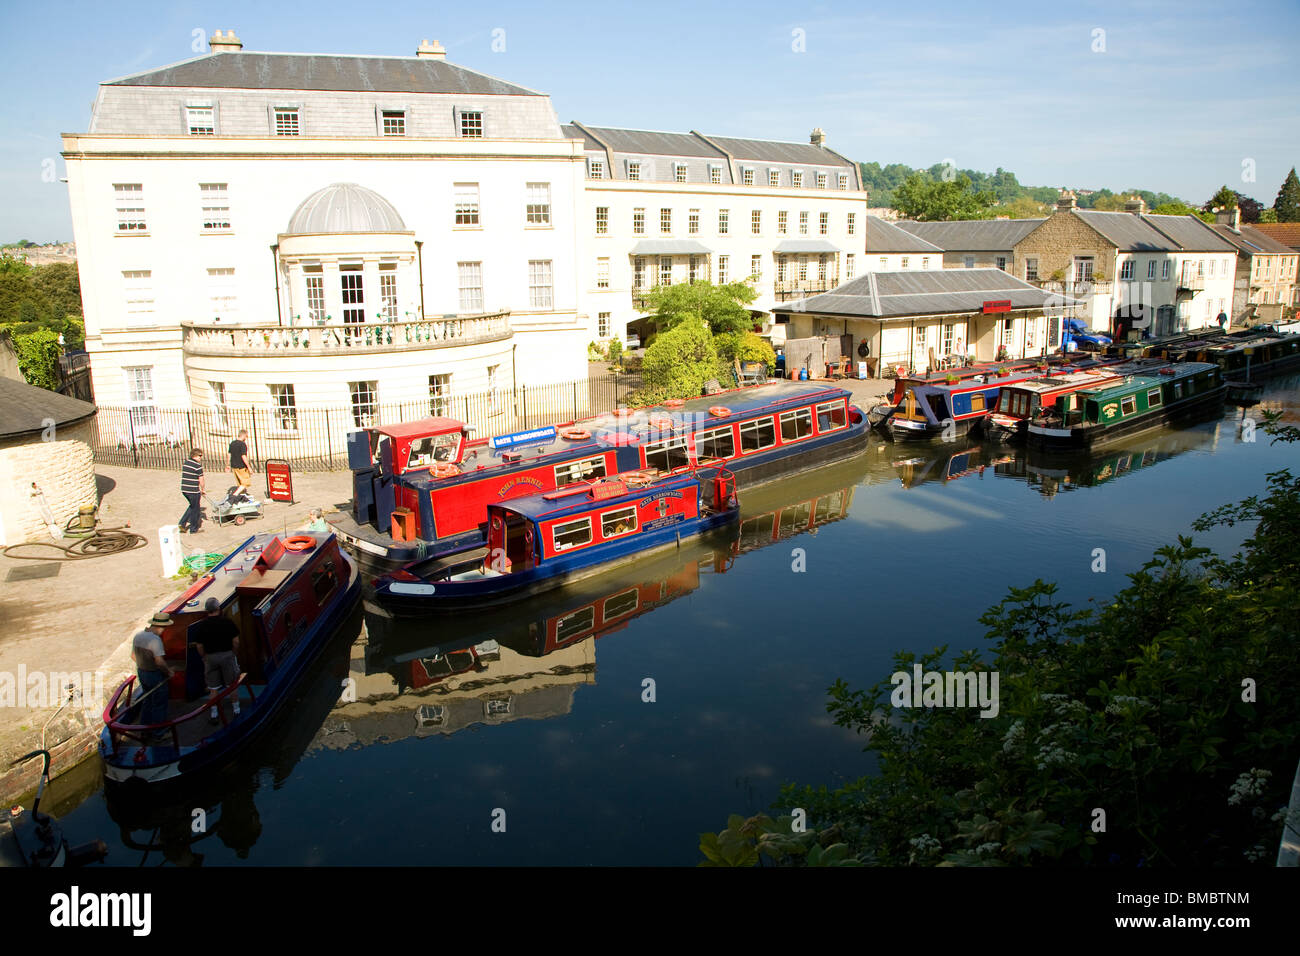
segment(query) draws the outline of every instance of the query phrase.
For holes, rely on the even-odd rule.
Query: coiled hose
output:
[[[0,553],[7,557],[25,560],[67,561],[92,558],[120,553],[146,546],[148,542],[144,536],[126,530],[126,526],[110,528],[96,528],[94,532],[70,545],[66,546],[50,542],[28,542],[8,546]],[[61,553],[56,555],[15,553],[21,549],[41,549],[51,549]]]

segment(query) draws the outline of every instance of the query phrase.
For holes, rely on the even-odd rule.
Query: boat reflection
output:
[[[892,462],[904,488],[913,488],[929,482],[943,483],[971,476],[991,476],[1024,482],[1047,498],[1076,488],[1093,487],[1188,452],[1213,450],[1225,433],[1237,441],[1242,441],[1241,423],[1225,417],[1208,428],[1166,429],[1153,434],[1141,435],[1096,452],[1059,453],[1029,448],[1010,449],[1002,443],[964,444],[955,450],[929,456],[897,458]]]
[[[451,734],[474,725],[491,725],[522,719],[542,719],[571,712],[577,688],[595,681],[595,641],[626,629],[631,621],[698,591],[705,575],[729,572],[742,554],[818,529],[849,516],[855,487],[864,478],[868,463],[861,458],[744,494],[741,522],[724,536],[683,543],[681,550],[648,559],[537,597],[525,605],[458,617],[455,637],[448,637],[446,619],[393,618],[367,603],[367,641],[352,650],[356,700],[341,703],[328,717],[312,747],[346,748],[415,737]]]
[[[119,828],[120,841],[128,853],[115,852],[113,862],[130,860],[130,851],[140,854],[134,861],[139,867],[165,862],[180,866],[202,866],[206,847],[220,843],[241,859],[248,858],[263,830],[254,795],[263,787],[280,788],[315,738],[326,718],[347,688],[349,652],[360,636],[364,617],[358,607],[330,639],[303,678],[300,691],[235,762],[198,784],[160,800],[143,787],[125,786],[104,791],[108,813]]]

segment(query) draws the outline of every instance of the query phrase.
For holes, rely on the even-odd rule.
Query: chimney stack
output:
[[[421,43],[416,52],[416,56],[422,58],[428,58],[440,60],[445,60],[446,56],[446,51],[439,42],[435,40],[431,44],[428,39],[424,39]]]
[[[1124,206],[1125,212],[1132,214],[1141,215],[1146,212],[1145,201],[1137,196],[1133,196],[1126,201]]]
[[[810,138],[811,144],[818,147],[823,147],[825,142],[825,136],[824,131],[820,128],[815,128],[812,132]]]
[[[1062,190],[1056,205],[1057,211],[1062,212],[1066,212],[1075,209],[1077,205],[1075,194],[1068,190]]]
[[[237,52],[241,50],[243,45],[233,30],[227,31],[224,37],[221,30],[215,30],[209,41],[210,52],[214,53],[227,52]]]
[[[1232,232],[1236,233],[1240,233],[1240,209],[1236,206],[1225,208],[1216,208],[1214,211],[1216,224],[1227,225]]]

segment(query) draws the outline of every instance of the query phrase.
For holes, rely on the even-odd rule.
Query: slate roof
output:
[[[810,143],[795,143],[726,137],[704,134],[711,141],[740,161],[769,162],[831,166],[852,166],[852,164],[836,154]]]
[[[211,53],[175,64],[109,81],[105,86],[123,86],[428,93],[506,95],[547,95],[432,57],[397,57],[245,52]]]
[[[1234,233],[1227,224],[1216,224],[1209,227],[1245,255],[1264,254],[1268,255],[1275,254],[1292,255],[1297,251],[1249,225],[1241,224],[1239,233]]]
[[[1077,300],[1051,293],[1016,278],[997,268],[920,271],[871,272],[841,285],[829,292],[776,306],[773,313],[807,313],[863,318],[889,319],[938,314],[980,312],[985,301],[1010,300],[1012,309],[1040,309],[1049,306],[1061,307],[1077,304]]]
[[[689,133],[680,133],[600,127],[583,124],[595,136],[607,144],[616,152],[633,154],[705,157],[726,160],[723,154],[700,138]],[[592,143],[590,139],[584,136],[589,149],[602,149],[601,143]],[[575,137],[582,133],[574,126],[565,126],[566,134],[571,128]]]
[[[1186,215],[1179,216],[1146,214],[1142,218],[1173,239],[1185,251],[1205,251],[1210,252],[1235,251],[1235,246],[1223,238],[1208,224],[1197,217]]]
[[[943,252],[940,247],[888,221],[869,214],[866,218],[866,253],[882,253]]]
[[[54,419],[57,427],[73,424],[97,413],[96,406],[77,399],[11,379],[0,377],[0,437],[9,438],[43,432],[47,419]]]
[[[1034,219],[976,220],[933,222],[900,221],[897,225],[908,232],[936,245],[946,251],[1009,251],[1025,236],[1045,220],[1041,218]]]
[[[1257,223],[1250,226],[1255,230],[1287,246],[1294,251],[1300,248],[1300,221],[1291,223]]]

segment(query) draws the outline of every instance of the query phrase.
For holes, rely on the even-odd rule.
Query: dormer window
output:
[[[639,181],[641,178],[641,173],[642,163],[633,161],[628,163],[628,181]]]
[[[482,110],[468,110],[459,112],[459,133],[461,138],[484,138],[483,114]]]
[[[709,165],[710,184],[720,184],[722,181],[722,170],[721,166],[715,165]]]
[[[687,183],[687,166],[683,163],[673,163],[674,181],[678,183]]]
[[[754,170],[751,168],[744,168],[742,171],[742,184],[748,186],[754,185]]]
[[[406,132],[405,122],[406,115],[404,110],[382,110],[381,115],[381,127],[382,135],[388,137],[398,137],[405,136]]]
[[[588,169],[588,178],[600,180],[604,178],[604,165],[602,161],[594,160],[589,160]]]
[[[300,136],[300,122],[299,109],[295,107],[275,107],[274,112],[274,128],[276,136]]]
[[[188,135],[195,136],[215,136],[215,108],[209,104],[205,106],[186,106],[186,120]]]

